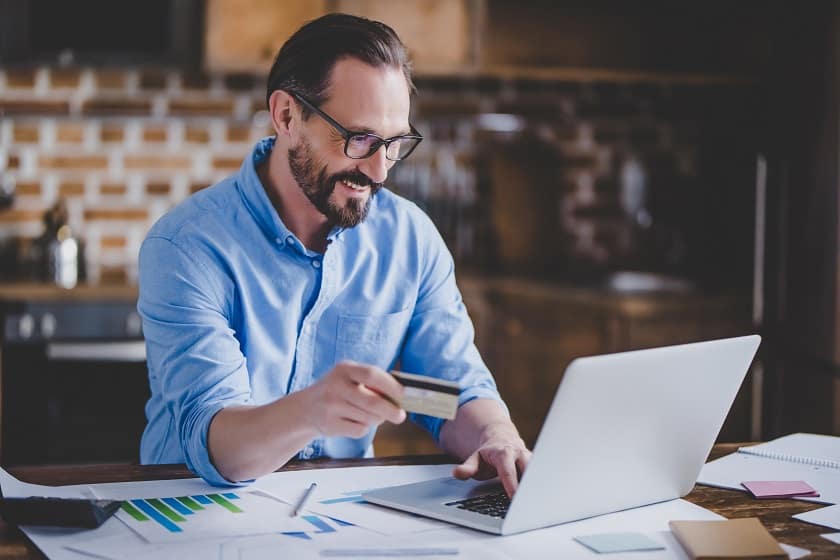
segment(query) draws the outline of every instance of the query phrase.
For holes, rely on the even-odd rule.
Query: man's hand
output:
[[[516,432],[503,429],[489,435],[473,454],[469,456],[463,463],[455,467],[453,474],[456,478],[462,479],[475,478],[479,480],[484,480],[498,476],[507,494],[511,499],[518,486],[519,480],[531,458],[531,453]]]
[[[373,427],[387,421],[398,424],[405,420],[407,414],[396,404],[402,399],[403,387],[393,376],[378,368],[344,360],[337,365],[318,382],[305,389],[312,404],[307,420],[324,436],[341,436],[358,438],[363,436]]]

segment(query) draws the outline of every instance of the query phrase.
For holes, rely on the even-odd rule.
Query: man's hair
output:
[[[266,102],[268,103],[273,92],[279,90],[297,93],[318,107],[326,101],[331,72],[336,62],[345,57],[353,57],[375,67],[390,67],[402,69],[410,92],[415,91],[411,78],[411,69],[406,48],[392,28],[383,23],[347,14],[335,13],[326,15],[306,23],[287,40],[278,52],[268,77]],[[304,119],[311,113],[306,107],[302,107]]]

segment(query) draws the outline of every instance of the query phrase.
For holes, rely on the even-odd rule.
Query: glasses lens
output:
[[[346,146],[346,155],[351,158],[364,158],[369,156],[374,149],[379,147],[381,140],[377,137],[373,135],[363,134],[352,135],[347,141]]]
[[[403,159],[411,153],[420,141],[419,139],[402,138],[395,140],[388,146],[386,156],[387,158],[395,161]]]

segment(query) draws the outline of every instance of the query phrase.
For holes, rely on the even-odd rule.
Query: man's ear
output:
[[[282,135],[289,136],[296,127],[301,115],[299,109],[293,97],[283,90],[275,90],[271,95],[269,99],[269,110],[273,127],[278,136]]]

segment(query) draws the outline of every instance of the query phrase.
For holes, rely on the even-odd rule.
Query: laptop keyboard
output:
[[[501,492],[479,496],[461,500],[446,503],[444,505],[475,512],[497,518],[504,518],[510,505],[510,500],[505,492]]]

